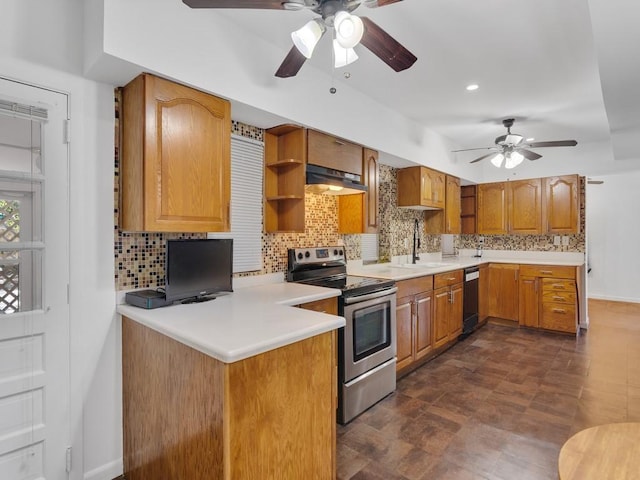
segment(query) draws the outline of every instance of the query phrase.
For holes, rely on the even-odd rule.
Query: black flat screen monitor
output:
[[[174,301],[190,299],[199,300],[210,299],[212,295],[222,292],[232,292],[232,265],[233,243],[232,239],[187,239],[183,240],[168,240],[166,251],[166,275],[165,292],[167,301]]]

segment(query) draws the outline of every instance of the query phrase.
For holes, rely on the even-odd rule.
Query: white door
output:
[[[67,295],[69,275],[68,145],[65,140],[68,98],[64,94],[23,84],[0,77],[0,479],[15,480],[35,479],[60,480],[69,478],[66,458],[70,438],[69,415],[69,310]]]

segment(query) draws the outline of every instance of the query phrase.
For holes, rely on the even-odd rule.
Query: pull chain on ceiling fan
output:
[[[352,16],[351,12],[362,4],[370,8],[375,8],[403,1],[400,0],[230,0],[181,0],[191,8],[234,8],[294,10],[309,9],[321,17],[308,22],[302,27],[291,34],[294,45],[291,49],[275,74],[279,78],[295,77],[307,59],[311,58],[314,49],[329,27],[334,29],[335,33],[333,44],[335,68],[340,68],[356,61],[358,56],[353,48],[360,43],[397,72],[410,68],[418,58],[367,17]]]
[[[507,134],[500,136],[495,139],[495,146],[456,150],[451,152],[459,152],[479,150],[491,150],[492,152],[474,159],[469,163],[475,163],[490,158],[491,163],[498,168],[502,166],[504,161],[504,168],[509,169],[514,168],[520,164],[525,158],[531,161],[539,159],[543,156],[528,149],[532,148],[576,146],[577,140],[544,141],[540,142],[525,142],[522,135],[511,133],[511,128],[515,121],[513,118],[502,120],[503,125],[507,130]]]

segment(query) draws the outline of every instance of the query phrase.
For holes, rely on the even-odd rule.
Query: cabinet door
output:
[[[489,289],[490,293],[489,302],[489,315],[495,317],[510,320],[518,320],[518,265],[508,264],[490,264],[489,268]]]
[[[378,233],[379,222],[378,218],[379,202],[379,176],[378,153],[377,151],[365,148],[364,150],[363,169],[363,183],[367,186],[368,190],[364,196],[365,200],[364,233]]]
[[[434,327],[434,347],[437,348],[447,343],[449,332],[450,296],[450,287],[444,287],[434,291],[434,307],[433,311],[434,315],[433,325]]]
[[[413,297],[397,298],[396,309],[396,337],[397,359],[396,369],[400,370],[413,362]]]
[[[445,174],[423,167],[421,172],[422,180],[422,193],[423,205],[430,206],[436,208],[445,208],[445,195],[446,191],[445,182]]]
[[[463,319],[463,284],[458,284],[451,287],[451,300],[449,318],[449,341],[455,340],[462,333]]]
[[[307,143],[308,150],[307,159],[308,163],[325,167],[362,176],[362,146],[347,141],[333,136],[312,130],[308,130]]]
[[[123,228],[127,230],[173,232],[193,232],[226,231],[230,230],[230,155],[231,123],[229,102],[197,90],[143,73],[123,89]]]
[[[543,179],[545,193],[544,212],[544,218],[546,222],[546,233],[578,233],[579,227],[579,193],[580,183],[577,175],[567,175],[569,176],[549,177]]]
[[[538,292],[539,284],[537,277],[521,276],[519,282],[519,323],[521,326],[538,328],[539,324],[539,296]]]
[[[478,210],[477,215],[477,229],[479,234],[506,234],[508,230],[507,219],[507,202],[506,187],[504,182],[502,182],[478,185],[477,194]]]
[[[428,354],[433,349],[432,332],[432,326],[433,292],[429,292],[417,296],[415,300],[416,313],[415,328],[415,341],[416,343],[415,356],[416,361]]]
[[[510,216],[509,227],[510,233],[521,234],[538,234],[542,233],[542,183],[540,178],[532,179],[509,182],[509,210]]]
[[[461,199],[460,180],[459,178],[446,175],[446,194],[445,217],[445,232],[449,234],[461,234]]]

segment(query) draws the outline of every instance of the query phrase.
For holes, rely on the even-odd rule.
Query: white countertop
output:
[[[341,290],[284,282],[236,289],[233,293],[224,295],[208,302],[170,306],[149,310],[128,305],[118,305],[117,312],[150,328],[225,363],[231,363],[345,326],[345,318],[293,307],[300,304],[340,296]]]
[[[396,258],[390,263],[363,265],[356,263],[350,263],[348,267],[348,275],[367,276],[397,280],[403,280],[427,275],[431,275],[491,263],[527,264],[535,265],[579,266],[584,264],[584,257],[583,253],[542,252],[485,251],[480,258],[463,255],[458,257],[444,258],[427,254],[421,256],[421,260],[414,264],[410,264],[410,257],[405,256]]]

